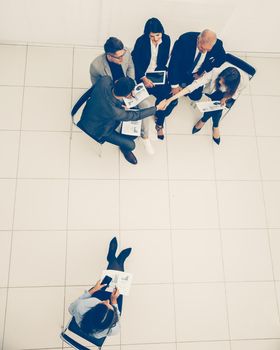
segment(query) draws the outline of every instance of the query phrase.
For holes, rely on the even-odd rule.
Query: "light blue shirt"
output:
[[[90,293],[86,290],[83,295],[82,295],[69,306],[68,310],[72,316],[74,316],[76,322],[80,327],[83,316],[87,311],[88,311],[101,302],[98,298],[92,297]],[[120,331],[120,314],[117,303],[113,305],[117,310],[118,315],[119,319],[115,326],[108,333],[108,329],[106,329],[100,332],[92,334],[93,336],[97,338],[101,338],[105,336],[110,336],[118,334]]]

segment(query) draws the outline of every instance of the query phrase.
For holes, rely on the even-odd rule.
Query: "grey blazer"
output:
[[[106,58],[106,54],[105,53],[96,57],[90,66],[90,74],[92,85],[94,85],[100,77],[104,76],[108,76],[112,78],[112,74],[108,63]],[[134,66],[130,52],[126,49],[127,50],[125,55],[124,55],[122,64],[121,64],[124,74],[129,77],[135,80],[135,71]]]

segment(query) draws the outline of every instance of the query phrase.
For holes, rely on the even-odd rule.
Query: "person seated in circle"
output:
[[[157,100],[156,104],[160,101],[170,96],[171,92],[171,87],[166,76],[165,84],[159,85],[155,85],[146,75],[147,72],[163,71],[167,72],[167,64],[170,52],[170,37],[165,32],[162,23],[156,18],[151,18],[145,23],[144,30],[144,34],[137,38],[134,48],[131,54],[134,63],[135,71],[135,76],[137,83],[143,82],[149,94],[155,96]],[[170,114],[177,103],[175,100],[166,110],[157,111],[155,115],[156,123],[155,127],[157,131],[157,136],[160,140],[164,140],[164,134],[163,127],[165,118]]]
[[[203,92],[213,101],[220,101],[220,105],[223,106],[231,107],[241,92],[246,86],[248,78],[235,67],[230,66],[226,68],[222,66],[218,68],[215,68],[201,77],[194,81],[179,92],[166,101],[168,103],[172,102],[173,100],[190,93],[203,86]],[[219,145],[221,140],[220,137],[219,124],[223,110],[217,110],[213,111],[205,112],[202,117],[194,126],[192,130],[192,134],[199,132],[207,121],[212,117],[213,125],[213,133],[212,137],[214,142]]]
[[[119,292],[116,288],[111,294],[110,299],[104,300],[99,300],[97,292],[105,288],[106,284],[102,285],[100,281],[97,281],[97,283],[71,304],[68,309],[71,315],[74,316],[76,322],[83,332],[96,338],[101,338],[118,334],[120,330],[120,312],[118,306],[117,300],[119,296]],[[120,271],[124,271],[124,263],[131,252],[131,248],[128,248],[121,251],[117,258],[116,253],[118,245],[116,237],[114,237],[110,243],[107,257],[108,265],[107,269]]]

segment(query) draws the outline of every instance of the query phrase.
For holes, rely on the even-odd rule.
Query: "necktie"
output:
[[[192,70],[193,71],[197,64],[201,56],[201,52],[199,51],[193,63]]]

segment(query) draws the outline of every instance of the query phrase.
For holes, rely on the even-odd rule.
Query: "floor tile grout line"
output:
[[[178,348],[177,344],[178,342],[177,326],[176,307],[176,297],[175,282],[174,284],[175,279],[175,275],[174,256],[173,241],[172,218],[171,189],[170,175],[169,166],[169,156],[168,143],[167,141],[165,146],[166,152],[167,172],[167,176],[168,200],[169,222],[169,234],[170,246],[171,260],[172,276],[171,274],[172,280],[173,304],[174,320],[174,325],[175,345],[175,349],[177,350]],[[167,137],[166,135],[167,139],[168,141],[168,135]]]
[[[214,166],[215,188],[216,200],[216,204],[218,223],[219,236],[220,246],[221,261],[222,265],[223,276],[224,282],[223,282],[225,301],[225,307],[227,324],[227,328],[229,339],[229,346],[230,350],[232,349],[231,341],[232,335],[231,337],[231,332],[229,314],[229,308],[228,297],[226,279],[225,264],[224,260],[223,241],[222,233],[221,214],[220,207],[219,194],[217,176],[216,158],[215,153],[215,148],[213,147],[217,147],[214,143],[213,141],[212,144],[212,153]]]
[[[0,46],[7,46],[34,47],[62,49],[70,49],[79,50],[77,49],[86,50],[93,49],[102,50],[102,46],[98,45],[81,44],[75,43],[53,43],[47,42],[25,41],[10,41],[0,40]],[[277,55],[276,59],[279,58],[280,52],[278,51],[255,51],[233,50],[229,50],[228,53],[242,54],[239,56],[245,56],[246,58],[250,57],[257,58],[275,58],[273,57],[267,57],[267,55]],[[256,56],[260,54],[262,56]],[[249,56],[252,54],[254,56]]]
[[[13,232],[24,232],[28,231],[29,232],[57,232],[66,231],[66,229],[53,229],[31,228],[27,228],[25,229],[14,229]],[[220,228],[218,227],[205,228],[197,227],[193,227],[179,228],[173,227],[172,230],[175,231],[214,231]],[[119,228],[99,228],[93,227],[91,228],[86,228],[82,229],[70,228],[68,230],[69,232],[73,232],[88,231],[86,232],[95,231],[114,231]],[[255,230],[261,231],[267,229],[267,227],[221,227],[222,230],[238,230],[245,231],[250,230],[248,231]],[[169,231],[169,228],[150,228],[146,227],[142,228],[134,228],[125,228],[121,231],[147,231],[145,230],[154,231]],[[268,229],[273,230],[279,230],[280,226],[278,227],[272,227]],[[0,232],[12,231],[8,229],[0,229]]]
[[[204,340],[195,340],[179,341],[178,344],[200,344],[217,343],[230,342],[229,339],[208,339]],[[125,343],[120,345],[123,346],[135,346],[162,345],[175,345],[178,343],[172,342],[147,342],[145,343]],[[254,341],[266,341],[275,340],[280,341],[280,337],[278,338],[237,338],[232,340],[232,342],[249,341],[247,342]],[[21,350],[52,350],[54,349],[57,350],[62,348],[54,347],[45,347],[41,348],[35,347],[37,348],[25,348]],[[107,347],[119,347],[119,345],[117,344],[112,344],[108,345],[104,345]],[[97,348],[93,346],[89,348],[95,349]],[[70,347],[66,347],[69,348],[70,350]]]
[[[0,126],[0,132],[17,132],[21,131],[24,133],[47,133],[71,133],[70,127],[66,130],[67,129],[62,130],[62,129],[58,130],[42,129],[21,129],[21,130],[17,128],[13,129],[7,128],[9,129],[1,128]],[[280,134],[278,135],[264,135],[258,134],[257,136],[250,134],[226,134],[222,136],[225,138],[251,138],[251,139],[255,137],[260,138],[276,138],[276,139],[280,138]],[[167,137],[170,136],[187,136],[192,137],[192,134],[186,133],[166,133]],[[196,136],[197,138],[208,137],[210,136],[210,132],[206,134],[201,134]],[[79,130],[72,129],[72,133],[75,134],[81,134],[83,133]]]
[[[20,159],[21,137],[21,130],[23,117],[23,113],[24,99],[25,90],[24,87],[22,91],[21,110],[20,125],[18,145],[17,159],[17,163],[15,183],[14,194],[13,213],[12,226],[10,232],[11,230],[10,243],[10,250],[8,268],[8,275],[7,282],[6,299],[4,317],[3,332],[2,336],[1,349],[3,350],[4,348],[6,328],[7,313],[9,294],[9,290],[11,269],[12,257],[12,253],[14,234],[15,217],[16,209],[16,202],[18,183],[19,165]],[[27,67],[28,47],[26,47],[25,54],[24,82],[25,82],[26,76]]]
[[[86,182],[95,181],[106,181],[117,182],[118,180],[122,181],[139,182],[166,182],[170,181],[175,182],[204,182],[213,183],[216,181],[219,183],[225,182],[229,183],[230,182],[239,182],[243,183],[247,182],[254,183],[259,183],[263,182],[268,183],[268,182],[275,183],[280,183],[280,179],[263,180],[259,179],[215,179],[193,179],[195,178],[187,179],[175,179],[169,178],[171,179],[155,178],[141,178],[136,179],[130,178],[120,178],[122,179],[116,178],[84,178],[70,177],[70,181],[88,181]],[[46,177],[48,178],[40,177],[17,177],[21,181],[28,181],[32,180],[45,181],[67,181],[69,177]],[[4,177],[0,177],[0,179],[16,179],[16,177]]]
[[[253,117],[254,127],[256,138],[255,143],[256,141],[256,146],[258,157],[258,163],[260,175],[261,182],[260,186],[261,186],[262,199],[263,203],[265,217],[266,229],[267,242],[268,242],[270,256],[270,260],[272,272],[273,279],[274,293],[277,311],[278,317],[278,326],[280,330],[280,308],[277,288],[275,276],[275,269],[273,256],[272,252],[272,248],[270,232],[270,226],[268,216],[268,211],[265,198],[265,194],[264,185],[267,181],[263,179],[263,171],[261,161],[261,157],[259,143],[259,139],[257,135],[256,123],[255,114],[255,110],[253,101],[253,97],[254,96],[250,95],[251,99],[251,107],[253,111]],[[250,92],[251,90],[251,86],[249,86]]]
[[[63,330],[66,324],[66,311],[65,313],[66,307],[66,300],[67,278],[67,273],[68,251],[68,243],[69,235],[68,237],[69,219],[69,208],[70,188],[70,184],[71,162],[71,157],[72,137],[72,133],[70,133],[69,142],[68,163],[68,177],[67,200],[66,207],[67,205],[66,224],[65,246],[64,275],[64,296],[63,301],[62,320],[61,331]],[[72,49],[72,73],[71,80],[72,78],[72,83],[73,85],[74,73],[74,49]],[[73,90],[71,89],[70,109],[71,111],[71,107],[73,98]],[[61,349],[63,349],[64,345],[63,341],[61,339]],[[71,132],[72,130],[72,122],[71,124]]]
[[[272,278],[267,280],[226,280],[210,281],[204,280],[206,281],[198,281],[172,282],[154,282],[150,283],[146,282],[140,283],[141,282],[136,283],[132,283],[133,286],[154,286],[167,285],[172,286],[173,284],[177,286],[188,285],[215,285],[215,284],[219,285],[227,284],[225,285],[240,284],[254,284],[273,283],[274,281]],[[60,285],[42,285],[14,286],[10,286],[9,289],[29,289],[52,288],[64,288],[65,284],[61,283]],[[86,284],[66,284],[66,289],[67,288],[71,288],[76,287],[83,288],[91,285],[84,283]],[[7,289],[7,286],[2,286],[0,289]],[[280,280],[275,280],[276,282],[280,282]]]

